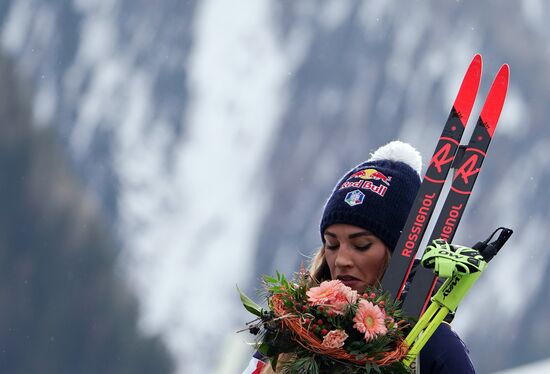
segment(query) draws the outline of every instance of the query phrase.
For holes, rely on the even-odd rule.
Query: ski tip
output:
[[[482,58],[481,54],[477,53],[476,53],[473,58],[471,64],[471,65],[475,64],[476,65],[480,65],[481,68],[482,62]]]
[[[508,64],[503,64],[499,70],[499,75],[501,74],[506,80],[506,82],[508,82],[510,73],[510,69]]]
[[[480,117],[491,137],[492,137],[496,127],[503,107],[507,92],[509,80],[510,70],[508,64],[502,65],[497,74],[489,92],[485,105],[483,107]]]
[[[482,74],[483,62],[481,54],[477,53],[473,58],[472,61],[468,70],[471,70],[471,74],[474,75],[473,79],[477,79],[478,83],[477,84],[479,87],[479,82],[481,79]]]
[[[464,77],[457,96],[453,105],[455,110],[459,115],[463,126],[466,126],[475,101],[481,80],[482,70],[482,58],[480,54],[476,54],[473,58]]]
[[[508,85],[510,72],[509,65],[507,64],[503,64],[500,68],[495,78],[495,82],[492,84],[500,86],[498,89],[500,90],[504,90],[506,92]]]

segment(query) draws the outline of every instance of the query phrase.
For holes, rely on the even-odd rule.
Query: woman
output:
[[[361,292],[369,285],[374,285],[379,282],[385,271],[420,185],[421,156],[413,147],[403,142],[396,141],[383,146],[374,153],[370,159],[351,170],[337,183],[325,205],[320,227],[322,246],[314,257],[310,270],[311,274],[319,281],[338,279],[351,288]],[[416,363],[417,371],[422,374],[435,373],[455,373],[466,374],[475,372],[466,348],[458,336],[450,329],[450,325],[444,323],[439,327],[423,349]],[[274,373],[269,364],[265,364],[257,353],[244,373]]]

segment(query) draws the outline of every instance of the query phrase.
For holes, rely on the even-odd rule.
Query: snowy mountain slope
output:
[[[321,206],[340,173],[367,157],[370,151],[394,137],[414,143],[426,156],[430,154],[466,66],[475,52],[484,54],[485,72],[479,98],[481,102],[500,63],[509,62],[512,70],[510,93],[494,143],[455,241],[470,245],[500,225],[509,225],[517,232],[461,309],[454,325],[466,339],[481,373],[542,357],[548,353],[526,348],[521,357],[510,355],[534,336],[533,342],[544,343],[550,327],[532,315],[548,307],[544,283],[549,266],[544,247],[548,240],[548,198],[545,189],[550,177],[547,158],[549,132],[544,122],[548,116],[545,99],[549,85],[546,16],[550,11],[542,1],[485,3],[471,1],[411,3],[376,1],[254,1],[234,3],[220,0],[140,2],[119,0],[62,2],[51,0],[11,0],[0,7],[1,47],[15,58],[22,73],[36,85],[35,114],[38,123],[55,125],[69,157],[102,201],[102,208],[122,242],[121,261],[142,300],[144,330],[163,333],[180,364],[180,372],[205,372],[216,366],[235,349],[226,341],[249,317],[238,307],[234,283],[252,291],[260,273],[291,272],[319,244],[318,223]],[[195,359],[209,351],[215,359]],[[204,308],[214,301],[224,308]],[[225,319],[226,330],[213,322]]]

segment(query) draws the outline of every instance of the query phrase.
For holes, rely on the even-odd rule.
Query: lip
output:
[[[336,277],[338,278],[337,279],[342,281],[355,280],[359,280],[359,279],[353,276],[349,275],[340,275]]]
[[[361,280],[357,278],[350,275],[340,275],[342,276],[337,276],[338,281],[339,280],[345,285],[352,288],[356,285],[361,282]]]

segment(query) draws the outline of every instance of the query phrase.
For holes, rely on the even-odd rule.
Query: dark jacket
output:
[[[450,326],[446,323],[442,323],[437,329],[420,352],[420,374],[465,374],[476,373],[468,354],[469,352],[467,348],[455,332],[451,330]]]

